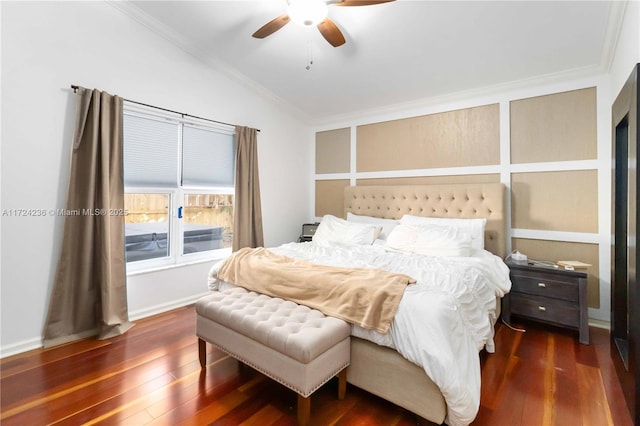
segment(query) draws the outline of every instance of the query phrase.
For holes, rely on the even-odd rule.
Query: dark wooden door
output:
[[[614,201],[612,205],[612,235],[611,316],[611,352],[616,370],[622,385],[631,416],[635,423],[640,426],[640,300],[638,296],[640,279],[636,265],[640,264],[638,257],[637,242],[640,237],[637,226],[640,219],[637,205],[639,184],[637,169],[639,165],[637,156],[639,143],[638,136],[638,75],[640,68],[640,63],[634,67],[629,78],[612,106],[613,146],[612,194]]]

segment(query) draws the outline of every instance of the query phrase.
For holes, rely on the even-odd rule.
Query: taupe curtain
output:
[[[257,130],[241,126],[236,126],[236,142],[237,146],[235,184],[235,200],[233,242],[232,251],[245,247],[260,247],[264,245],[263,234],[260,191],[258,172],[257,139]]]
[[[44,331],[44,347],[51,346],[93,335],[103,339],[122,334],[132,326],[128,319],[126,284],[126,268],[124,248],[124,208],[122,98],[100,91],[80,88],[71,163],[62,246]]]

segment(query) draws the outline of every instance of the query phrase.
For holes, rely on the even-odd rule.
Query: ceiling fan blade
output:
[[[363,6],[372,5],[390,2],[391,2],[395,0],[343,0],[332,4],[336,6]]]
[[[345,43],[345,39],[342,33],[333,21],[326,17],[322,22],[317,25],[317,27],[322,35],[333,47],[337,47]]]
[[[252,36],[256,38],[264,38],[270,35],[280,29],[290,21],[288,14],[284,14],[272,20],[263,26],[255,32]]]

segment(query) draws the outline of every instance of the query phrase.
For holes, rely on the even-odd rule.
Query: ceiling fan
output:
[[[262,39],[272,34],[291,21],[297,22],[306,26],[316,25],[321,34],[332,46],[337,47],[345,43],[345,39],[341,31],[337,26],[327,15],[329,5],[342,6],[364,6],[385,3],[395,1],[393,0],[287,0],[288,6],[287,13],[283,14],[264,25],[253,34],[253,37]]]

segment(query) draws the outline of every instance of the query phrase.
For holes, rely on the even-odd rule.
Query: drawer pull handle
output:
[[[542,306],[538,306],[539,311],[544,311],[542,312],[546,311],[546,307]]]
[[[538,285],[538,287],[542,288],[546,288],[546,284],[541,282],[539,282]]]

